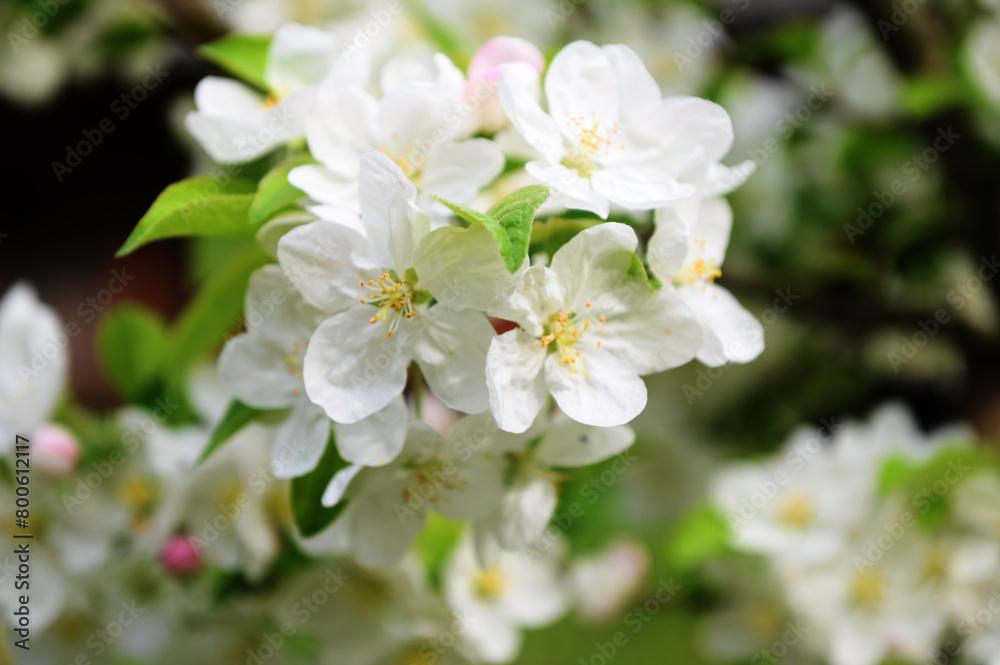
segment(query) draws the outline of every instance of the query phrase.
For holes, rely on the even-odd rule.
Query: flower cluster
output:
[[[475,521],[480,562],[523,546],[543,530],[554,510],[556,490],[545,469],[593,464],[630,446],[633,436],[625,425],[643,411],[648,397],[641,376],[676,368],[696,358],[711,366],[752,360],[764,349],[761,325],[717,282],[733,218],[723,196],[750,175],[747,164],[730,169],[721,163],[733,140],[730,118],[719,106],[697,97],[664,97],[637,55],[625,46],[573,42],[560,51],[547,68],[540,50],[520,38],[496,37],[479,48],[464,73],[445,56],[342,50],[332,33],[288,23],[274,34],[263,73],[264,94],[232,80],[209,77],[201,82],[187,127],[215,160],[233,164],[282,151],[291,155],[280,181],[300,198],[263,223],[261,231],[277,261],[252,275],[246,299],[247,330],[224,346],[218,368],[226,388],[247,408],[283,413],[271,455],[283,478],[326,472],[322,505],[344,507],[334,527],[364,565],[390,565],[400,560],[430,512]],[[421,420],[424,383],[447,410],[464,414],[444,436]],[[330,440],[343,463],[321,467]]]
[[[734,548],[766,557],[795,628],[774,658],[795,647],[834,665],[875,665],[892,656],[930,664],[960,654],[976,662],[993,663],[1000,638],[995,615],[1000,607],[1000,476],[995,465],[971,444],[972,434],[956,426],[924,437],[903,407],[885,406],[867,424],[832,425],[824,431],[800,428],[773,458],[759,462],[737,462],[717,471],[710,495],[730,526]],[[758,606],[759,618],[767,613]]]

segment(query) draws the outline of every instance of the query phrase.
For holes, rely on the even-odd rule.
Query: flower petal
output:
[[[504,157],[499,147],[493,141],[482,138],[474,138],[465,141],[442,143],[427,159],[420,182],[422,190],[461,204],[471,201],[481,189],[493,181],[504,168]]]
[[[481,311],[486,309],[496,294],[504,291],[512,285],[513,278],[504,261],[494,236],[483,226],[476,224],[467,229],[449,226],[437,229],[425,236],[417,248],[413,263],[418,279],[418,288],[428,291],[441,303],[454,308],[469,308]]]
[[[341,469],[336,472],[324,491],[321,500],[322,505],[326,507],[331,507],[339,503],[351,482],[365,467],[358,465],[351,465]]]
[[[581,357],[586,373],[576,365],[559,365],[559,354],[548,354],[545,365],[545,376],[550,391],[561,410],[576,421],[586,424],[602,427],[622,425],[630,421],[643,411],[647,398],[646,386],[636,373],[624,369],[611,355],[594,352]]]
[[[272,448],[272,467],[277,478],[291,478],[303,475],[314,469],[321,459],[329,438],[330,422],[324,410],[303,397],[295,403],[289,416],[276,432],[274,444]]]
[[[741,305],[728,290],[715,284],[685,286],[679,289],[681,296],[694,311],[703,326],[705,341],[696,358],[704,364],[712,367],[721,365],[727,362],[745,363],[757,358],[764,349],[764,332],[761,323]]]
[[[653,273],[663,281],[669,283],[681,271],[691,246],[691,235],[689,227],[683,216],[674,207],[663,207],[655,211],[655,230],[648,244],[647,257]]]
[[[544,112],[539,104],[519,78],[511,73],[504,73],[498,93],[500,102],[512,125],[522,137],[550,163],[559,163],[565,154],[562,137],[559,128],[553,118]]]
[[[603,126],[610,125],[619,119],[619,82],[605,53],[598,46],[586,41],[576,41],[564,47],[555,57],[550,65],[544,84],[550,114],[566,138],[574,142],[578,141],[578,129],[574,123],[581,122],[588,124],[596,122]]]
[[[529,428],[545,404],[547,391],[542,371],[547,351],[536,338],[521,329],[514,329],[494,338],[490,347],[487,359],[487,383],[490,405],[493,415],[501,429],[510,432],[524,432]]]
[[[613,202],[627,209],[642,210],[653,208],[684,199],[695,194],[694,186],[679,183],[665,171],[642,168],[602,168],[593,173],[590,179],[593,189]]]
[[[405,399],[400,395],[379,411],[353,424],[334,423],[336,446],[343,459],[356,465],[371,466],[382,466],[393,461],[403,448],[406,435],[407,413]]]
[[[586,229],[575,236],[558,250],[552,259],[551,268],[558,276],[564,295],[564,305],[566,309],[577,312],[585,308],[585,302],[595,302],[606,293],[610,297],[624,281],[633,260],[638,242],[634,229],[624,224],[609,222]]]
[[[400,334],[387,339],[384,325],[371,325],[369,321],[374,308],[359,305],[351,309],[330,317],[319,326],[311,339],[304,361],[304,380],[307,393],[313,402],[323,407],[330,418],[339,423],[354,423],[381,410],[402,392],[406,382],[406,370],[411,358],[408,336]]]
[[[550,187],[552,199],[565,207],[590,211],[602,218],[606,218],[610,208],[608,200],[604,195],[594,190],[589,179],[583,178],[576,171],[565,166],[560,163],[547,163],[540,161],[528,162],[525,168],[529,174]]]
[[[594,464],[614,456],[629,448],[635,440],[635,433],[630,427],[624,426],[601,428],[593,428],[568,419],[554,425],[536,449],[536,458],[539,462],[554,467],[576,467]]]
[[[467,413],[479,413],[489,408],[489,398],[485,383],[485,367],[487,351],[496,332],[483,314],[470,310],[456,310],[444,305],[439,304],[432,307],[422,316],[423,326],[414,339],[413,353],[432,391],[449,407]]]

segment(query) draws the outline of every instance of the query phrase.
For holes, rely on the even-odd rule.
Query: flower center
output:
[[[851,585],[851,598],[856,605],[866,608],[872,608],[880,605],[884,597],[884,581],[881,576],[872,571],[866,571],[856,575]]]
[[[711,260],[707,261],[701,257],[694,260],[686,262],[679,272],[674,278],[673,283],[676,285],[693,285],[699,282],[704,281],[710,284],[717,278],[721,276],[722,272],[715,260]]]
[[[423,164],[426,160],[426,155],[421,152],[417,151],[411,146],[408,145],[403,147],[401,155],[397,155],[393,149],[387,146],[379,146],[378,151],[389,157],[403,172],[405,176],[411,180],[414,184],[418,183],[422,175],[421,170]]]
[[[403,318],[409,319],[416,316],[413,301],[413,291],[406,277],[397,281],[389,273],[385,273],[377,280],[369,280],[366,285],[373,290],[359,301],[363,304],[370,304],[378,307],[378,312],[369,320],[369,324],[375,324],[380,321],[389,323],[390,327],[385,337],[392,337]],[[359,286],[366,286],[365,281],[359,281]]]
[[[475,592],[479,597],[492,600],[502,596],[505,592],[507,584],[507,579],[503,572],[497,567],[493,566],[482,571],[478,574],[474,582]]]
[[[303,346],[300,340],[295,339],[291,352],[285,355],[284,359],[289,368],[288,371],[291,376],[297,377],[300,382],[304,381],[302,371],[305,348],[308,344],[308,339]],[[302,394],[302,389],[296,388],[292,393],[297,396]]]
[[[550,352],[558,352],[561,356],[559,364],[569,366],[572,373],[577,373],[577,367],[585,377],[588,373],[582,364],[581,353],[576,344],[590,328],[591,320],[578,314],[567,311],[554,314],[544,328],[544,333],[540,339],[543,348],[548,348],[550,344],[555,344],[550,348]],[[601,348],[601,341],[597,340],[595,348]],[[598,320],[603,323],[605,318],[601,315]],[[596,332],[603,333],[605,328],[601,328]],[[587,303],[587,308],[591,308],[591,303]]]
[[[425,501],[436,507],[450,500],[443,492],[461,492],[466,490],[468,486],[468,481],[462,474],[458,466],[442,460],[434,460],[425,462],[413,462],[404,467],[411,474],[402,490],[402,496],[405,503],[419,512]]]
[[[788,527],[803,530],[808,528],[814,521],[816,514],[816,510],[813,502],[809,496],[803,493],[796,493],[781,500],[778,507],[778,515],[781,522]]]
[[[568,168],[575,170],[581,178],[589,178],[598,167],[595,161],[600,155],[609,155],[611,146],[621,130],[618,122],[608,125],[603,125],[596,119],[596,113],[592,113],[589,120],[583,116],[572,116],[567,110],[565,121],[571,133],[576,135],[576,145],[570,148],[566,157],[562,160],[562,164]],[[625,150],[624,144],[618,143],[619,150]]]

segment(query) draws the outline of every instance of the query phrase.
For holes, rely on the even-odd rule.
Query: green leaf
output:
[[[562,217],[553,217],[534,224],[529,251],[533,255],[540,253],[544,253],[550,258],[565,244],[581,231],[601,223],[599,219],[569,219]]]
[[[317,534],[332,522],[342,511],[348,502],[344,499],[331,507],[322,506],[321,500],[327,486],[336,472],[349,465],[340,457],[335,444],[335,438],[332,429],[323,456],[315,469],[307,474],[291,479],[291,503],[294,520],[301,535],[307,537]]]
[[[180,387],[191,364],[206,352],[219,344],[225,334],[233,328],[243,312],[244,297],[250,275],[257,269],[268,262],[268,256],[258,245],[250,245],[230,260],[206,280],[175,324],[169,339],[170,377],[173,386]]]
[[[727,549],[732,535],[724,517],[711,506],[704,506],[695,510],[686,517],[677,528],[668,543],[667,552],[671,564],[681,571],[690,570],[712,557],[724,553]]]
[[[137,306],[127,304],[112,309],[101,318],[97,332],[99,353],[105,372],[122,396],[129,401],[138,402],[154,387],[161,375],[166,346],[166,332],[162,320],[153,312]]]
[[[264,90],[269,89],[265,76],[272,35],[232,34],[208,44],[202,45],[197,52],[205,59],[216,64],[232,74]]]
[[[311,163],[315,161],[310,155],[304,154],[287,159],[276,166],[264,176],[260,182],[249,211],[249,218],[250,224],[255,230],[261,226],[275,214],[294,204],[296,200],[304,197],[305,193],[288,183],[288,173],[294,168],[298,166]]]
[[[506,265],[511,272],[515,272],[520,267],[528,253],[535,212],[548,195],[548,187],[536,185],[520,189],[500,201],[484,213],[453,203],[439,197],[434,198],[450,209],[461,219],[471,224],[482,224],[493,235],[497,242]]]
[[[197,466],[203,463],[214,451],[220,447],[244,427],[258,418],[264,411],[248,406],[237,400],[232,400],[221,420],[216,426],[207,445],[203,450],[195,464]]]
[[[634,281],[646,285],[651,291],[655,291],[662,287],[662,281],[649,273],[641,258],[637,254],[633,254],[631,263],[626,276],[627,280]]]
[[[426,525],[414,544],[414,550],[424,564],[432,585],[436,588],[440,586],[443,570],[449,556],[457,544],[465,528],[465,524],[460,521],[447,518],[435,512],[428,512]]]
[[[231,178],[221,185],[215,177],[201,176],[180,181],[166,188],[157,198],[115,255],[121,257],[150,242],[163,238],[194,235],[215,236],[251,235],[252,230],[248,222],[248,212],[253,200],[256,185],[249,181]]]
[[[914,473],[917,467],[911,459],[901,454],[892,454],[884,460],[879,475],[877,485],[879,495],[883,497],[902,486]]]

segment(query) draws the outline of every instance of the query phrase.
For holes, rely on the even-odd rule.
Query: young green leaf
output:
[[[213,431],[208,443],[199,456],[196,462],[196,466],[202,464],[214,451],[220,447],[244,427],[258,418],[264,411],[250,407],[237,400],[232,400],[229,405],[224,415]]]
[[[230,73],[266,91],[269,87],[265,78],[265,74],[269,50],[272,38],[270,35],[232,34],[202,46],[197,50],[203,58],[218,65]]]
[[[725,519],[712,507],[706,505],[690,513],[677,528],[668,542],[667,549],[668,558],[672,566],[681,571],[691,570],[705,561],[726,551],[731,539],[731,531]]]
[[[336,448],[334,435],[331,428],[331,433],[321,460],[315,469],[307,474],[291,479],[291,503],[294,521],[301,535],[305,537],[310,537],[320,532],[338,516],[346,505],[348,501],[342,500],[332,507],[324,507],[321,502],[324,491],[336,472],[348,465],[340,456]]]
[[[180,387],[191,364],[209,350],[218,345],[224,335],[232,329],[243,312],[244,297],[250,275],[258,268],[268,262],[268,256],[257,245],[251,245],[235,256],[206,280],[175,324],[168,341],[169,375],[173,386]]]
[[[162,320],[153,312],[137,306],[125,304],[108,311],[100,320],[97,332],[97,338],[100,358],[106,373],[123,397],[130,401],[140,402],[155,385],[161,375],[166,345],[166,332]]]
[[[533,255],[540,253],[544,253],[550,258],[565,244],[580,232],[598,224],[601,220],[579,219],[570,219],[562,217],[552,217],[535,223],[532,232],[529,252]]]
[[[288,159],[277,165],[261,179],[249,211],[249,217],[250,225],[256,230],[277,213],[292,205],[297,200],[305,196],[304,192],[293,186],[288,181],[288,173],[297,166],[314,162],[313,158],[307,154],[303,154]]]
[[[166,188],[157,198],[116,254],[119,258],[130,253],[139,247],[155,240],[171,237],[196,235],[213,236],[228,236],[249,235],[253,232],[248,222],[248,214],[256,187],[253,182],[232,178],[222,185],[213,177],[200,176],[181,181]]]
[[[450,209],[461,219],[471,224],[482,224],[493,236],[497,242],[506,265],[511,272],[516,272],[527,256],[535,212],[548,195],[548,187],[535,185],[523,188],[502,199],[485,213],[436,197],[434,198]]]

